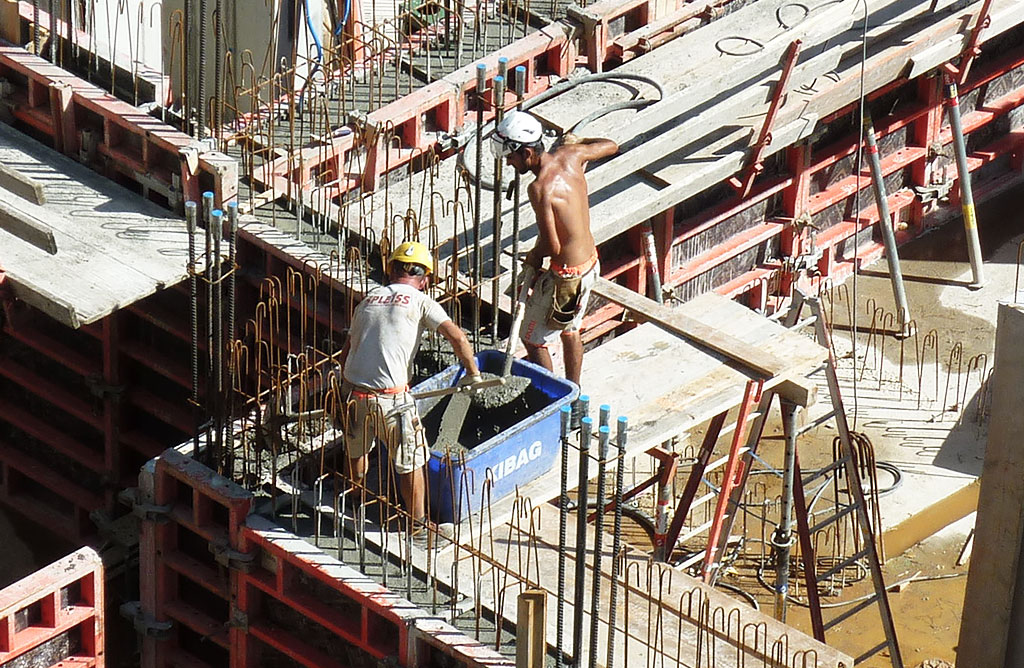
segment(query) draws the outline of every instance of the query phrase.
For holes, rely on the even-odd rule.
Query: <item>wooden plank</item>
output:
[[[0,124],[0,163],[32,178],[45,194],[45,205],[38,205],[16,198],[6,198],[0,205],[0,219],[28,221],[36,226],[35,246],[7,236],[8,232],[0,232],[4,251],[3,264],[15,295],[72,328],[87,324],[187,277],[187,233],[184,221],[75,162],[35,142],[10,127]],[[36,246],[43,245],[46,254]]]
[[[1024,348],[1020,345],[1024,332],[1024,305],[1000,303],[998,312],[991,394],[990,420],[981,478],[973,549],[966,587],[956,664],[963,666],[1003,666],[1020,665],[1019,657],[1008,656],[1008,647],[1015,644],[1011,636],[1021,631],[1013,626],[1015,601],[1024,586],[1024,576],[1020,571],[1021,547],[1024,542],[1024,487],[1020,484],[1024,475],[1024,453],[1020,446],[1020,436],[1024,431],[1024,412],[1020,407],[1020,390],[1024,383]]]
[[[818,668],[839,668],[853,665],[850,657],[689,576],[666,565],[654,565],[654,579],[664,587],[646,585],[648,555],[626,546],[621,579],[615,599],[618,612],[615,629],[628,632],[630,642],[616,643],[614,659],[615,665],[649,665],[658,662],[657,653],[685,665],[697,665],[706,652],[716,656],[716,667],[731,668],[767,662],[774,666],[796,668],[806,665],[806,655],[814,654]],[[559,515],[554,505],[538,503],[535,496],[530,515],[531,530],[506,506],[472,532],[465,528],[456,536],[484,556],[479,573],[476,568],[452,568],[456,557],[466,564],[466,550],[449,547],[434,554],[434,566],[428,569],[424,552],[417,550],[411,556],[404,553],[404,542],[393,535],[385,542],[383,533],[375,527],[362,527],[366,540],[432,574],[441,583],[478,601],[483,609],[499,612],[510,625],[519,623],[519,607],[510,603],[516,593],[528,587],[547,591],[546,644],[555,644],[559,623],[554,611],[558,588],[557,568]],[[605,540],[602,551],[602,593],[596,606],[598,614],[598,648],[606,647],[610,631],[607,613],[612,601],[609,584],[612,559],[610,540]],[[566,592],[575,590],[575,559],[584,559],[587,592],[594,574],[593,548],[576,549],[572,538],[566,553]],[[520,585],[515,576],[503,576],[497,565],[523,564],[528,549],[526,562],[550,565],[520,573],[529,583]],[[571,595],[565,598],[563,635],[567,649],[571,643],[574,600]],[[302,501],[332,518],[335,509],[332,504],[318,503],[311,492],[302,492]],[[585,635],[592,624],[592,600],[582,600]],[[664,617],[663,628],[650,624],[650,606],[656,606]],[[728,626],[712,623],[702,610],[733,620]],[[585,641],[577,665],[588,665],[589,644]],[[595,545],[594,526],[586,526],[586,546]],[[567,534],[574,537],[576,527],[574,514],[567,517]],[[341,521],[346,531],[354,531],[353,519],[346,517]],[[700,604],[688,605],[687,592]],[[740,631],[758,627],[757,634]],[[596,661],[601,666],[606,657],[602,654]],[[485,535],[496,536],[498,540],[484,540]]]
[[[765,378],[771,378],[785,373],[789,365],[783,360],[752,346],[746,344],[725,332],[714,329],[676,309],[661,305],[646,297],[606,279],[600,277],[594,288],[594,293],[626,308],[634,314],[671,332],[728,357],[734,362]]]
[[[962,30],[932,46],[910,57],[910,69],[907,75],[907,79],[913,79],[951,60],[961,54],[967,45],[970,33],[975,24],[980,3],[971,7],[974,19],[969,26],[965,23],[960,24]],[[1024,2],[1017,0],[1008,4],[1004,3],[991,11],[989,25],[984,29],[983,36],[985,40],[990,40],[1002,34],[1020,22],[1020,17],[1024,11]]]
[[[45,195],[41,184],[34,179],[20,172],[0,163],[0,188],[5,189],[25,200],[37,205],[45,204]]]
[[[592,214],[592,231],[599,244],[606,241],[639,222],[649,218],[729,177],[742,167],[750,150],[747,144],[753,128],[745,127],[707,146],[679,151],[683,158],[673,156],[654,163],[655,175],[674,184],[659,190],[653,196],[645,198],[632,197],[607,203],[600,216]],[[813,114],[793,121],[773,132],[773,139],[764,152],[764,158],[810,135],[817,125],[817,115]]]
[[[24,201],[22,205],[16,205],[15,200],[7,201],[0,200],[0,229],[52,255],[57,254],[57,247],[53,231],[42,219],[37,213],[27,209],[25,205],[36,206]]]
[[[8,281],[16,298],[32,306],[53,319],[73,329],[77,329],[83,324],[74,305],[68,300],[51,292],[31,278],[20,275],[15,277],[8,272]]]
[[[884,555],[887,560],[902,554],[911,547],[951,524],[975,511],[978,503],[980,484],[980,479],[976,479],[948,496],[942,498],[895,526],[889,528],[882,534],[882,540]]]

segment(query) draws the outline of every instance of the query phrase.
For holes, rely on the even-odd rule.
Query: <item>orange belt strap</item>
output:
[[[598,260],[598,255],[596,249],[591,257],[580,265],[569,267],[553,262],[549,265],[552,272],[563,278],[577,278],[583,276],[592,269]]]
[[[351,392],[352,396],[359,399],[365,399],[380,395],[392,395],[399,394],[409,391],[409,386],[407,385],[381,389],[367,388],[354,388]]]

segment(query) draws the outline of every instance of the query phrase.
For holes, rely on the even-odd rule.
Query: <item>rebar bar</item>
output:
[[[560,441],[561,453],[559,513],[558,574],[556,609],[556,639],[555,668],[562,668],[564,652],[564,618],[566,575],[567,541],[567,526],[569,509],[568,484],[569,439],[571,412],[571,406],[563,405],[560,410]]]
[[[190,345],[191,397],[190,411],[193,417],[193,456],[198,455],[199,445],[199,375],[198,328],[198,297],[196,267],[196,252],[195,237],[197,229],[197,204],[188,200],[185,204],[185,213],[188,237],[188,257],[190,329]]]
[[[583,643],[583,624],[586,564],[587,505],[589,477],[589,448],[593,427],[593,421],[588,415],[580,420],[579,445],[579,472],[577,492],[577,525],[575,549],[575,567],[573,609],[574,616],[573,625],[573,646],[572,657],[573,665],[580,668]]]
[[[222,413],[223,383],[223,356],[222,352],[223,336],[223,320],[221,278],[221,246],[223,234],[223,212],[216,208],[211,214],[211,227],[213,231],[213,255],[208,275],[212,292],[212,307],[213,313],[211,342],[212,350],[213,373],[212,384],[207,390],[214,430],[213,447],[210,458],[212,467],[223,473],[223,433],[224,421]]]
[[[480,321],[482,273],[481,241],[482,227],[482,203],[481,180],[477,178],[474,185],[473,203],[474,207],[473,234],[473,259],[472,280],[475,287],[473,298],[473,338],[475,346],[479,346],[480,326]],[[475,138],[476,157],[475,158],[477,174],[481,173],[483,161],[483,130],[486,82],[486,65],[480,62],[476,69],[476,80],[477,106]]]
[[[620,553],[622,538],[622,529],[624,473],[628,423],[627,417],[619,417],[617,421],[616,443],[617,447],[616,461],[615,504],[613,531],[612,560],[611,582],[610,587],[608,621],[609,630],[608,635],[605,668],[614,668],[615,646],[617,615],[617,601],[622,559]]]
[[[611,407],[603,404],[600,409],[600,419],[601,423],[598,429],[598,477],[595,502],[597,510],[594,525],[595,536],[594,541],[593,573],[590,638],[589,668],[596,668],[599,654],[598,649],[601,599],[603,532],[603,522],[605,499],[605,477],[608,449],[610,438],[610,429],[607,423]]]

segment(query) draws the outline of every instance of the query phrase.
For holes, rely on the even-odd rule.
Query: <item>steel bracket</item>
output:
[[[97,398],[102,400],[111,399],[119,399],[126,389],[126,385],[111,385],[104,382],[101,377],[94,375],[86,378],[85,381],[92,395]]]
[[[772,142],[772,131],[779,110],[782,106],[788,92],[790,79],[802,49],[802,40],[794,40],[789,46],[785,54],[780,77],[774,88],[770,104],[762,126],[755,142],[751,147],[752,151],[740,177],[731,177],[727,182],[736,191],[740,198],[746,198],[749,194],[755,179],[763,170],[762,159],[767,148]]]
[[[228,624],[230,627],[239,629],[246,633],[249,631],[249,617],[245,612],[234,606],[231,611],[231,615]]]
[[[216,562],[224,567],[240,571],[244,573],[250,573],[255,563],[256,553],[245,553],[232,549],[229,545],[222,541],[211,541],[209,544],[209,550],[214,556]]]
[[[170,513],[172,509],[172,505],[159,505],[142,502],[140,498],[140,490],[137,488],[128,488],[118,492],[118,500],[122,503],[131,507],[132,513],[144,521],[150,521],[162,524],[170,521]]]
[[[922,186],[916,186],[914,189],[915,195],[917,195],[921,203],[926,203],[934,201],[945,203],[949,198],[949,192],[951,191],[954,181],[950,179],[941,182]]]
[[[163,640],[168,638],[173,627],[173,621],[157,621],[142,609],[141,601],[130,601],[121,605],[119,609],[121,616],[131,621],[134,629],[139,635],[159,640]]]

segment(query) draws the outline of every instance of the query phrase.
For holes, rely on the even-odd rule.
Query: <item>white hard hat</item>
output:
[[[538,119],[531,114],[521,111],[512,111],[505,116],[495,129],[492,135],[492,150],[496,158],[501,158],[517,150],[523,146],[533,144],[541,140],[543,133],[543,127]]]

